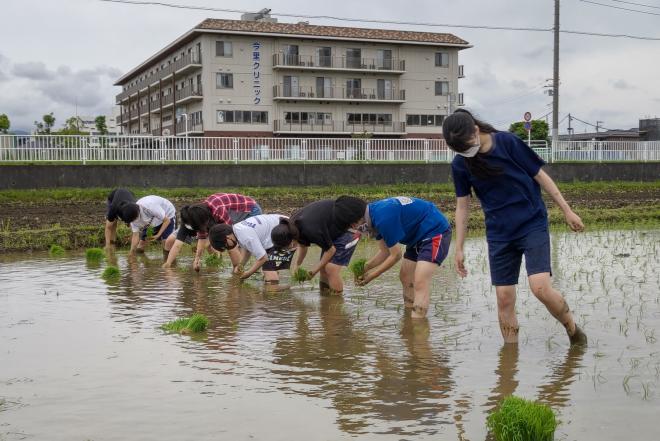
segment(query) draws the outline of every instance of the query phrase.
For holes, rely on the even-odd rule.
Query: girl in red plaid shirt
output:
[[[216,193],[206,198],[202,203],[185,206],[180,210],[181,223],[176,235],[169,238],[170,252],[166,261],[163,266],[167,267],[171,266],[184,243],[191,244],[196,238],[198,242],[193,267],[198,272],[201,266],[200,262],[204,249],[209,247],[208,232],[213,225],[223,223],[232,225],[252,216],[262,214],[261,207],[253,198],[239,194],[227,193]],[[229,253],[231,260],[240,259],[240,254],[236,251]]]

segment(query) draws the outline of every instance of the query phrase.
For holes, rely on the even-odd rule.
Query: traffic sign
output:
[[[528,122],[529,121],[532,119],[532,115],[531,112],[525,112],[524,116],[524,120]]]
[[[530,131],[532,127],[532,125],[530,121],[526,121],[524,124],[524,126],[525,130]]]

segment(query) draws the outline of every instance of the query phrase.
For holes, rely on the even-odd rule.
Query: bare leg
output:
[[[176,240],[176,236],[175,234],[171,234],[163,243],[163,248],[168,251],[171,250]]]
[[[106,247],[112,245],[116,245],[117,231],[117,221],[110,221],[106,220],[104,233],[105,235],[105,243]]]
[[[341,277],[341,272],[342,266],[331,263],[329,263],[320,271],[321,279],[321,288],[323,291],[323,286],[324,278],[327,285],[328,290],[328,294],[335,295],[341,295],[343,292],[343,281]]]
[[[414,303],[411,317],[418,319],[425,318],[430,304],[430,296],[432,281],[432,277],[437,265],[431,262],[419,261],[416,265],[414,275]]]
[[[174,242],[169,251],[167,259],[163,266],[166,267],[170,267],[175,261],[184,243],[184,242],[178,240],[174,240]],[[168,241],[169,243],[169,239],[168,237]]]
[[[516,289],[515,285],[508,285],[506,286],[496,286],[496,291],[498,311],[498,318],[502,335],[505,343],[517,343],[518,341],[519,325],[517,320],[515,308],[516,296]]]
[[[414,286],[414,281],[416,262],[407,259],[403,259],[401,266],[399,275],[403,290],[403,299],[405,308],[412,308],[414,301],[415,297]]]
[[[540,273],[529,276],[529,281],[530,287],[535,296],[545,305],[548,310],[564,327],[572,344],[586,344],[587,340],[586,336],[577,326],[566,302],[561,293],[552,287],[549,273]]]

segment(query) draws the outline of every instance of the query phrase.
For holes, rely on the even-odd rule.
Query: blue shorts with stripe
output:
[[[435,263],[440,266],[447,256],[451,241],[451,229],[448,229],[442,233],[423,240],[412,246],[408,246],[405,251],[404,258],[415,262],[420,261]]]

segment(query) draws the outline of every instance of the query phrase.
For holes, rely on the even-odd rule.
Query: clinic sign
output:
[[[256,41],[252,45],[252,59],[253,81],[253,102],[255,105],[259,105],[261,101],[261,95],[262,91],[261,84],[261,71],[260,67],[261,59],[261,54],[260,50],[261,46],[260,42]]]

